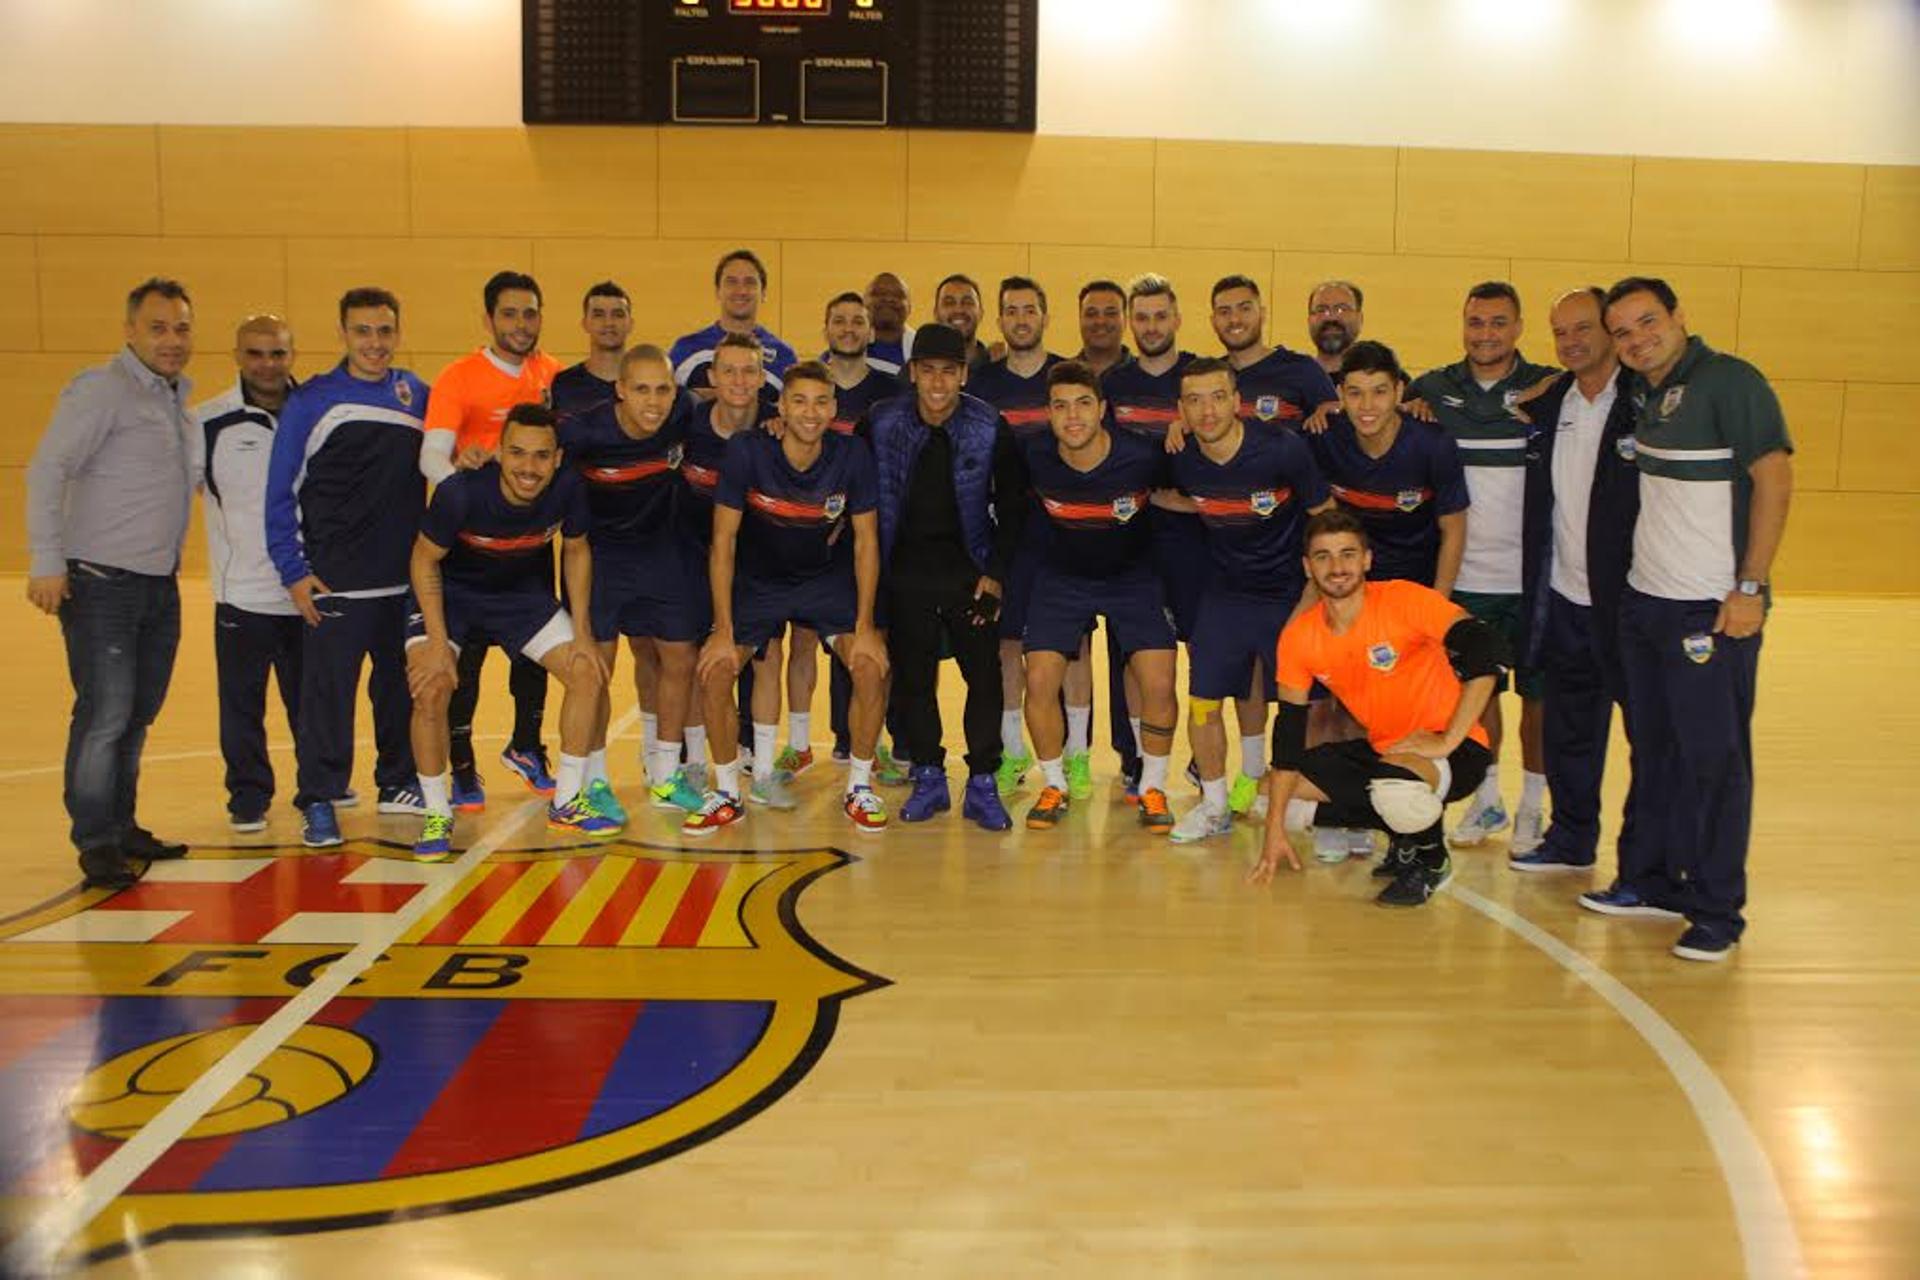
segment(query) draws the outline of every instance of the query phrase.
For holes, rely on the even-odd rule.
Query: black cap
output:
[[[914,331],[911,360],[945,359],[964,366],[968,361],[968,343],[958,330],[946,324],[932,323],[920,326]]]

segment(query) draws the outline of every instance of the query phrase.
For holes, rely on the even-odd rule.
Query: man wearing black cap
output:
[[[937,322],[918,329],[908,367],[913,392],[876,403],[867,420],[877,469],[879,530],[885,575],[882,600],[893,679],[892,696],[901,751],[913,764],[913,792],[900,811],[901,820],[918,823],[950,807],[936,687],[943,641],[958,664],[967,689],[964,713],[968,774],[962,814],[989,831],[1008,830],[1012,824],[996,790],[994,774],[1000,764],[1000,672],[997,619],[1006,566],[1017,537],[1024,471],[1010,435],[992,406],[961,391],[967,379],[968,342],[957,329]]]

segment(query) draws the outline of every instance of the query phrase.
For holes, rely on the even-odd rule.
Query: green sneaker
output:
[[[649,787],[652,805],[658,809],[673,809],[691,813],[699,812],[704,802],[704,792],[696,787],[688,776],[687,769],[677,769],[666,783]]]
[[[815,756],[810,747],[802,750],[789,745],[776,756],[775,769],[795,777],[803,773],[815,763]]]
[[[1248,813],[1262,793],[1261,780],[1249,776],[1243,773],[1237,773],[1229,791],[1229,811],[1235,815],[1244,815]]]
[[[1082,752],[1066,755],[1064,762],[1064,768],[1069,784],[1068,793],[1072,800],[1085,800],[1093,795],[1094,787],[1091,772],[1090,753]]]
[[[996,787],[1002,795],[1011,794],[1019,789],[1025,775],[1033,766],[1034,761],[1031,755],[1025,752],[1015,755],[1003,754],[1003,758],[996,775]]]
[[[911,782],[911,773],[909,764],[894,757],[888,748],[883,745],[877,747],[873,778],[880,784],[890,786],[905,786]]]
[[[421,835],[412,850],[416,861],[433,863],[446,862],[454,856],[451,844],[451,837],[454,827],[454,817],[450,814],[429,813],[425,816]]]
[[[590,803],[601,814],[618,822],[624,826],[628,820],[628,814],[608,781],[604,779],[596,779],[588,784],[585,794]]]

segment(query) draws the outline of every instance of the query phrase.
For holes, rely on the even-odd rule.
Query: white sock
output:
[[[1141,725],[1141,718],[1137,716],[1128,716],[1128,722],[1132,732],[1132,736],[1137,749],[1142,742]]]
[[[587,770],[586,777],[589,785],[595,781],[610,782],[610,776],[608,772],[606,748],[602,747],[589,752],[587,756]]]
[[[1026,754],[1023,733],[1023,719],[1021,710],[1017,709],[1003,709],[1001,721],[1002,747],[1003,754],[1009,756],[1018,756]]]
[[[1082,755],[1090,752],[1090,732],[1092,709],[1090,705],[1084,706],[1067,705],[1065,714],[1067,729],[1065,752],[1069,755]]]
[[[681,744],[677,742],[660,742],[653,746],[647,754],[646,769],[649,784],[655,786],[666,786],[680,767]]]
[[[1311,829],[1315,824],[1318,806],[1316,802],[1296,798],[1289,800],[1284,817],[1284,828],[1293,831],[1305,831]]]
[[[789,712],[788,746],[797,751],[810,750],[810,712]]]
[[[651,712],[643,712],[640,717],[643,734],[643,750],[649,751],[657,744],[658,724],[658,718],[656,714]]]
[[[1502,805],[1499,781],[1496,770],[1490,769],[1474,796],[1475,801],[1483,807],[1496,807]]]
[[[1038,762],[1046,785],[1053,787],[1063,792],[1068,789],[1063,760],[1058,757],[1051,760],[1042,760]]]
[[[1536,813],[1541,812],[1545,795],[1546,779],[1544,774],[1530,771],[1523,771],[1523,789],[1519,807],[1521,812]]]
[[[753,767],[756,778],[767,779],[773,776],[778,733],[778,724],[763,724],[756,721],[753,725]]]
[[[849,762],[847,789],[849,793],[857,787],[865,786],[870,787],[874,761],[870,759],[851,758]]]
[[[452,816],[450,799],[451,771],[432,776],[421,774],[417,776],[427,813],[442,816]]]
[[[715,789],[737,799],[741,796],[740,783],[742,760],[737,756],[731,763],[715,766]]]
[[[1226,812],[1228,808],[1228,792],[1225,777],[1213,779],[1203,779],[1201,784],[1202,798],[1202,805],[1209,811],[1217,814]]]
[[[562,808],[578,797],[583,788],[587,765],[587,757],[571,755],[561,752],[555,776],[554,807]]]
[[[684,728],[684,742],[688,763],[692,765],[703,766],[707,765],[709,752],[707,734],[704,725],[689,725]]]
[[[1170,755],[1142,755],[1142,772],[1139,786],[1142,791],[1149,790],[1165,791],[1169,772]]]
[[[1265,750],[1268,741],[1263,733],[1241,737],[1241,771],[1244,775],[1257,779],[1264,777],[1266,771]]]

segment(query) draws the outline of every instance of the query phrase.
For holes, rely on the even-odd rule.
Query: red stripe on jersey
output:
[[[751,488],[746,495],[747,502],[755,508],[780,517],[825,521],[829,518],[824,505],[803,503],[777,497]]]
[[[584,469],[584,476],[589,482],[606,486],[626,485],[674,469],[670,459],[662,458],[619,465],[593,466]]]
[[[1419,499],[1409,506],[1403,506],[1399,494],[1382,494],[1330,484],[1330,489],[1336,499],[1344,504],[1368,510],[1412,510],[1425,503],[1432,497],[1432,491],[1428,489],[1406,491]]]
[[[1042,494],[1042,502],[1049,515],[1064,521],[1076,521],[1099,522],[1121,520],[1120,514],[1115,509],[1115,504],[1119,499],[1103,502],[1068,502],[1048,497]],[[1133,494],[1121,496],[1132,499],[1134,507],[1128,519],[1145,509],[1150,494],[1144,490]]]
[[[691,487],[705,495],[711,495],[716,488],[720,476],[717,470],[683,462],[681,469],[682,477]]]
[[[1281,488],[1247,495],[1243,497],[1192,496],[1201,516],[1223,517],[1249,515],[1264,516],[1272,514],[1292,499],[1291,488]]]
[[[1124,424],[1170,424],[1177,419],[1177,410],[1172,407],[1159,408],[1142,405],[1117,405],[1114,410],[1116,422]]]
[[[463,531],[458,536],[462,542],[479,551],[499,554],[538,550],[549,543],[559,531],[560,526],[556,524],[542,531],[507,537],[494,537]]]
[[[1026,408],[1001,409],[1001,414],[1010,426],[1028,426],[1048,421],[1048,410],[1044,405]]]
[[[857,420],[835,417],[829,424],[830,429],[839,434],[850,435],[855,432],[857,425]]]

